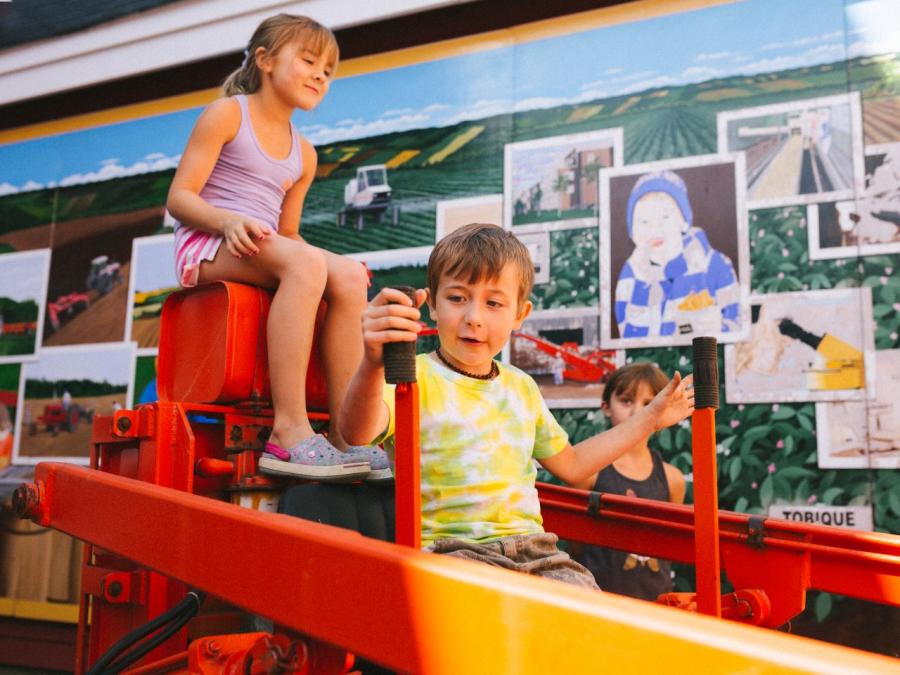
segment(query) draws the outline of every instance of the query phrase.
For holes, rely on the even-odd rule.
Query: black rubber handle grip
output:
[[[408,383],[416,381],[416,342],[392,342],[384,345],[384,355],[385,381],[390,384]],[[416,289],[409,286],[390,286],[404,293],[415,303],[416,297]]]
[[[693,356],[693,367],[695,402],[695,408],[699,409],[704,408],[719,409],[719,382],[716,339],[712,337],[697,337],[692,340]]]

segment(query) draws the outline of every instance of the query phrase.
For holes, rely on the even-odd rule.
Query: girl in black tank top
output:
[[[581,553],[574,558],[590,570],[603,590],[653,601],[658,595],[672,591],[671,567],[669,562],[622,551],[595,546],[584,546]],[[670,501],[670,492],[661,456],[657,452],[650,450],[654,469],[646,480],[635,480],[620,474],[612,464],[598,474],[593,490],[603,493],[608,493],[666,501]]]
[[[595,491],[679,503],[683,502],[685,483],[681,471],[665,463],[660,455],[644,442],[628,451],[578,487]],[[608,591],[653,601],[658,595],[672,591],[671,567],[669,562],[632,553],[594,546],[576,546],[572,549],[572,557],[590,570],[601,588]],[[638,363],[619,368],[610,378],[604,387],[602,408],[614,426],[621,423],[650,403],[655,395],[666,385],[668,379],[654,364]]]

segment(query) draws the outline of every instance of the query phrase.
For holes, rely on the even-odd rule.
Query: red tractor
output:
[[[87,308],[90,302],[89,296],[80,292],[73,292],[66,295],[60,296],[53,302],[48,303],[47,309],[48,317],[52,330],[55,331],[59,329],[63,321],[68,319]]]
[[[47,404],[44,408],[44,412],[38,417],[37,422],[32,422],[29,432],[33,436],[38,430],[38,422],[44,425],[48,431],[55,437],[60,429],[69,432],[73,432],[77,429],[79,422],[83,419],[90,423],[93,419],[93,411],[82,407],[77,404],[70,404],[67,410],[62,404]]]

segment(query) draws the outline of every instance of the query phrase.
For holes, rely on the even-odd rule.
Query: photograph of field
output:
[[[20,253],[3,254],[0,258],[0,364],[17,361],[36,360],[40,349],[39,337],[43,326],[45,301],[50,263],[50,250],[44,249]]]
[[[125,341],[135,341],[139,350],[156,350],[159,345],[159,324],[163,304],[168,295],[180,288],[174,269],[174,235],[164,234],[134,239],[131,260],[131,270],[128,295],[131,302],[125,329]]]
[[[816,404],[816,423],[818,454],[818,464],[820,468],[859,468],[900,469],[900,404],[896,394],[900,387],[900,350],[878,350],[874,354],[876,377],[874,398],[866,401],[828,402]]]
[[[503,194],[498,194],[450,200],[437,201],[436,210],[435,243],[456,229],[464,225],[472,223],[481,223],[502,224],[503,208]]]
[[[53,251],[47,297],[47,320],[44,326],[43,346],[123,341],[129,305],[128,286],[133,238],[155,234],[162,222],[164,209],[158,205],[133,211],[83,217],[57,223],[54,228]],[[96,186],[82,186],[79,194],[69,195],[73,201],[81,198],[80,192]]]
[[[598,193],[597,178],[599,169],[622,165],[623,149],[623,136],[621,127],[578,134],[571,134],[507,144],[504,150],[504,226],[519,231],[531,231],[548,227],[584,227],[595,223],[598,215]]]
[[[538,384],[542,395],[550,408],[596,408],[600,406],[604,380],[615,370],[619,362],[618,352],[600,349],[597,315],[593,314],[578,316],[567,315],[555,317],[549,312],[538,318],[528,318],[520,329],[514,332],[510,341],[509,362],[532,376]]]
[[[600,175],[601,210],[600,215],[600,306],[602,345],[610,348],[688,345],[696,335],[715,336],[720,342],[733,342],[746,338],[748,322],[749,274],[749,254],[744,187],[744,157],[740,153],[676,159],[601,170]]]
[[[133,343],[54,347],[42,349],[40,361],[23,364],[19,387],[13,459],[14,463],[33,464],[48,458],[87,464],[90,451],[91,426],[94,415],[111,415],[114,411],[127,405],[131,398],[135,354]]]
[[[19,380],[21,369],[21,364],[2,364],[0,368],[0,470],[11,463],[14,440],[14,422],[16,414],[18,400]]]
[[[866,147],[865,166],[865,191],[855,199],[807,206],[809,246],[809,257],[814,260],[853,257],[859,255],[876,255],[900,252],[900,143]]]
[[[724,112],[717,117],[719,152],[742,152],[746,154],[747,198],[751,208],[802,203],[811,203],[852,197],[854,188],[859,187],[855,177],[863,174],[860,100],[858,92]]]
[[[749,341],[725,346],[725,368],[726,396],[728,403],[749,403],[864,400],[875,387],[874,346],[871,287],[751,295],[752,326]]]
[[[134,392],[132,399],[131,408],[143,403],[149,403],[158,400],[156,384],[157,380],[157,370],[156,368],[158,359],[156,355],[138,355],[135,360]]]

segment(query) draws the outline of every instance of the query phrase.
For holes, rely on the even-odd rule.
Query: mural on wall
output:
[[[649,191],[675,199],[683,182],[694,220],[739,284],[738,326],[701,292],[682,308],[675,324],[703,333],[721,320],[717,337],[727,344],[724,369],[728,402],[718,413],[722,507],[763,514],[774,504],[871,506],[875,529],[900,532],[900,514],[887,496],[900,489],[898,473],[819,470],[840,440],[826,440],[811,401],[854,399],[871,410],[882,373],[849,387],[822,386],[829,358],[795,336],[831,336],[862,352],[867,369],[885,351],[900,349],[897,207],[896,145],[900,144],[900,53],[893,2],[822,0],[812,13],[806,0],[751,0],[605,26],[600,11],[549,23],[558,28],[532,38],[519,30],[472,50],[363,73],[346,64],[320,109],[294,120],[318,149],[318,175],[306,199],[301,230],[308,242],[367,262],[375,285],[423,282],[428,249],[443,235],[469,220],[498,222],[522,238],[538,267],[533,313],[521,332],[574,350],[580,359],[626,347],[625,359],[655,360],[667,371],[690,372],[688,333],[635,336],[615,317],[616,286],[636,244],[628,232],[628,200],[637,182],[652,173],[670,174],[667,190]],[[41,308],[72,294],[89,297],[51,333],[46,319],[39,366],[52,346],[137,340],[144,370],[152,372],[154,340],[138,329],[158,304],[150,294],[169,283],[137,282],[152,240],[131,244],[168,230],[162,204],[180,153],[199,108],[0,145],[0,254],[52,248],[49,283]],[[527,338],[515,338],[509,357],[538,377],[547,398],[570,407],[556,412],[575,440],[605,424],[595,408],[601,386],[565,374],[578,369],[563,357],[563,385],[555,384],[561,365]],[[680,427],[659,433],[653,442],[668,460],[690,475],[690,428]],[[118,267],[122,280],[104,294],[88,282],[96,259],[101,270]],[[773,366],[776,344],[791,365],[773,379],[757,372]],[[778,328],[771,345],[759,339],[776,321],[791,321],[792,338]],[[839,312],[821,313],[814,308],[855,292]],[[389,194],[376,210],[365,208],[368,196]],[[882,452],[869,440],[869,459]],[[716,188],[716,176],[733,187]]]
[[[21,364],[2,364],[0,368],[0,471],[11,463],[14,440],[14,422],[16,415],[18,400],[19,379],[21,370]]]
[[[897,393],[900,388],[900,350],[883,350],[875,352],[875,371],[877,375],[874,398],[864,401],[847,401],[828,403],[817,403],[816,408],[816,421],[818,448],[818,464],[820,468],[867,468],[900,469],[900,403],[897,399]]]
[[[617,128],[506,144],[504,158],[504,226],[517,232],[528,232],[538,229],[556,229],[595,226],[599,208],[597,178],[599,169],[622,165],[623,145],[622,128]]]
[[[748,341],[725,347],[726,381],[726,399],[733,403],[788,401],[818,401],[861,400],[873,389],[875,376],[872,322],[872,297],[870,288],[824,290],[751,296],[752,327]]]
[[[160,344],[159,322],[163,304],[168,295],[180,288],[174,269],[174,235],[163,234],[154,236],[135,238],[133,244],[132,261],[128,292],[129,304],[128,318],[125,331],[125,340],[135,342],[139,350],[157,349]]]
[[[601,203],[601,322],[604,345],[627,347],[689,344],[696,335],[711,335],[726,343],[743,339],[747,333],[749,260],[744,195],[744,164],[742,155],[712,155],[644,164],[600,171]]]
[[[503,194],[496,194],[450,200],[441,200],[436,203],[435,230],[435,242],[462,226],[471,223],[502,223],[503,211]]]
[[[0,363],[18,362],[37,359],[45,314],[44,302],[51,253],[45,249],[3,256],[0,268],[0,331]]]
[[[862,173],[862,145],[859,95],[855,94],[816,98],[718,113],[718,146],[720,152],[741,152],[746,156],[747,195],[751,208],[853,197]]]
[[[509,348],[509,363],[531,375],[538,385],[542,395],[551,409],[568,408],[598,408],[602,401],[603,383],[610,373],[624,362],[624,353],[601,348],[597,317],[593,313],[575,317],[569,312],[561,312],[555,315],[551,310],[536,317],[528,317],[519,330],[513,332]]]
[[[867,146],[865,158],[865,189],[858,198],[830,203],[811,205],[808,209],[810,259],[829,259],[900,252],[900,142],[881,146]]]
[[[131,398],[135,354],[133,343],[117,343],[43,348],[39,362],[23,364],[18,396],[13,458],[16,463],[33,464],[49,458],[86,464],[90,454],[91,427],[94,415],[109,415],[125,406]]]

